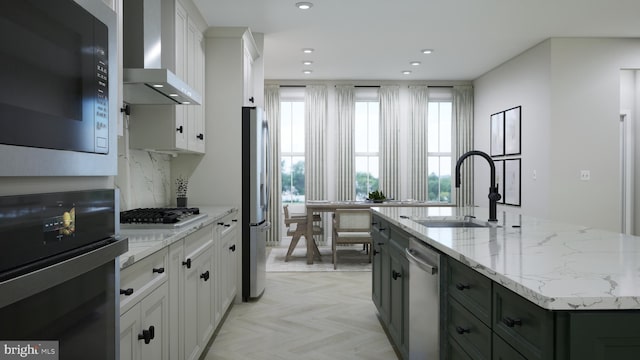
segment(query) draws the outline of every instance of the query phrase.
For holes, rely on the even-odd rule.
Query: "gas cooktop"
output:
[[[140,208],[120,212],[120,224],[121,229],[173,229],[181,227],[202,219],[206,217],[206,214],[201,214],[199,208]]]

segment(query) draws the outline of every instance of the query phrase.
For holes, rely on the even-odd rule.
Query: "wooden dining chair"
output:
[[[371,220],[370,210],[366,209],[337,209],[334,214],[333,223],[332,254],[332,260],[334,265],[334,269],[337,269],[337,255],[338,245],[345,244],[362,244],[369,248],[372,242],[370,230]],[[368,253],[369,261],[371,263],[372,257],[370,250]]]
[[[314,254],[320,261],[320,253],[313,236],[307,236],[306,232],[307,230],[307,214],[298,214],[292,215],[289,211],[288,205],[283,205],[284,213],[284,222],[287,229],[287,236],[292,236],[291,240],[285,259],[285,263],[289,260],[293,251],[296,247],[301,237],[304,236],[307,242],[311,240],[313,247]],[[315,225],[313,227],[313,235],[322,235],[323,231],[322,227]],[[319,214],[314,214],[313,219],[314,222],[322,220]]]

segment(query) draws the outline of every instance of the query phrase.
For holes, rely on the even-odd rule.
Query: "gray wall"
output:
[[[619,142],[620,69],[640,68],[640,39],[620,39],[554,38],[540,44],[475,80],[476,108],[476,146],[488,150],[489,114],[522,104],[523,163],[522,208],[514,210],[533,215],[618,231],[620,226]],[[476,188],[476,200],[482,205],[483,190],[489,184],[479,181]],[[582,182],[579,178],[580,170],[591,170],[591,180]],[[533,170],[537,170],[537,180],[533,180]]]

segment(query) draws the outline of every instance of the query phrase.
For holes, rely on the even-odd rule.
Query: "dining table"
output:
[[[313,234],[313,217],[314,213],[322,213],[320,212],[330,213],[334,212],[338,209],[368,209],[372,207],[446,207],[456,206],[452,204],[448,204],[409,200],[387,200],[381,201],[361,200],[343,201],[321,200],[308,200],[305,202],[307,219],[306,226],[306,234]],[[314,250],[312,237],[306,241],[307,251],[306,249],[307,264],[313,264],[313,258]]]

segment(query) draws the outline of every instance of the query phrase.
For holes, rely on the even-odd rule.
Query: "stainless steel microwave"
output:
[[[116,91],[117,79],[113,75],[117,70],[115,38],[116,26],[115,14],[101,0],[2,0],[0,5],[0,153],[3,159],[22,158],[12,170],[0,169],[0,175],[10,176],[23,175],[113,175],[117,168],[117,161],[114,129],[117,125]],[[46,160],[38,163],[38,157]]]

